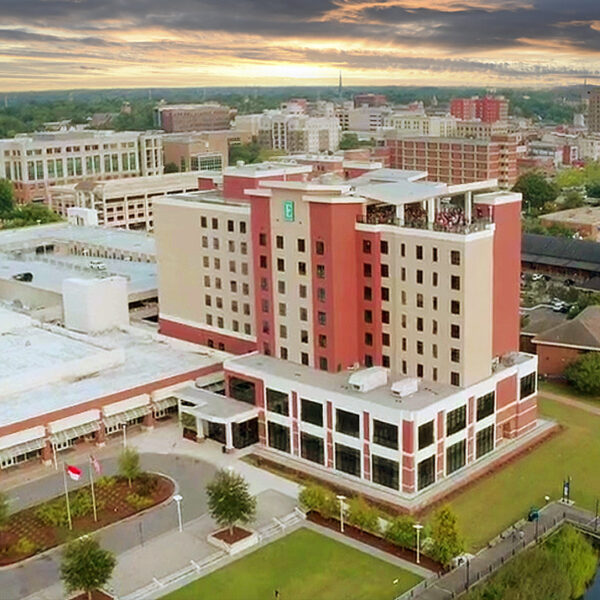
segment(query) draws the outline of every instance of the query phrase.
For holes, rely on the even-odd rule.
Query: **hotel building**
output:
[[[408,501],[465,480],[460,474],[477,472],[538,435],[536,392],[537,357],[519,352],[520,194],[498,191],[496,180],[453,185],[425,181],[426,172],[379,169],[334,186],[306,180],[303,171],[263,172],[255,166],[252,178],[246,168],[228,170],[223,176],[223,193],[209,190],[156,200],[155,211],[161,333],[242,355],[224,361],[226,402],[248,403],[257,411],[245,427],[242,445],[259,443],[259,451],[296,468],[314,470],[323,477],[334,475],[392,493],[395,499]],[[210,392],[189,390],[185,406],[187,435],[207,435],[206,420],[193,404],[211,401]],[[207,434],[221,440],[225,433]]]

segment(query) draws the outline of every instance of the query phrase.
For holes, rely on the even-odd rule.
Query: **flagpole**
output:
[[[67,519],[68,517],[69,530],[72,530],[72,524],[70,508],[68,492],[67,481],[66,466],[63,461],[63,474],[65,494],[66,499]]]
[[[92,458],[90,454],[88,465],[90,477],[91,487],[91,491],[93,507],[94,521],[97,522],[97,512],[95,494],[94,485],[94,481],[92,465]]]

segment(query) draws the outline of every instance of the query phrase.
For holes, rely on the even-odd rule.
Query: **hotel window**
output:
[[[202,236],[202,247],[204,248],[208,248],[208,237],[206,236]]]
[[[220,258],[217,257],[213,258],[214,268],[214,269],[219,270],[220,270]]]
[[[284,360],[287,360],[288,358],[288,352],[287,348],[283,347],[281,347],[280,350],[280,358]]]
[[[416,304],[417,308],[423,308],[424,301],[423,294],[419,293],[417,293],[416,298]]]
[[[303,276],[306,275],[306,263],[301,261],[299,262],[298,263],[298,274]]]
[[[460,350],[456,348],[452,348],[451,351],[451,362],[458,363],[460,362]]]
[[[306,321],[308,320],[308,316],[307,309],[303,307],[300,307],[299,312],[299,317],[301,321]]]
[[[402,328],[406,328],[407,326],[407,316],[406,314],[402,314],[401,319],[401,324]]]
[[[326,313],[321,311],[319,311],[317,317],[318,315],[318,321],[319,325],[326,325]]]
[[[325,278],[325,266],[323,265],[317,265],[316,270],[316,276],[321,279]]]
[[[386,355],[382,355],[382,366],[388,368],[390,367],[390,357]]]
[[[234,221],[230,220],[228,220],[227,223],[227,228],[228,232],[234,232]]]
[[[372,355],[368,355],[367,353],[364,358],[364,363],[366,367],[372,367],[373,365],[373,359]]]
[[[407,373],[407,364],[406,360],[403,360],[402,363],[402,373],[405,374]]]
[[[433,344],[432,347],[432,355],[434,359],[437,359],[438,357],[438,348],[437,344]]]
[[[231,252],[235,252],[235,242],[231,240],[229,240],[228,243],[228,251]]]
[[[267,424],[268,426],[268,443],[269,447],[288,453],[290,452],[290,432],[289,428],[274,422],[269,421]]]
[[[245,242],[241,242],[240,245],[240,251],[242,255],[246,255],[247,253],[247,243]]]
[[[416,350],[417,354],[422,355],[423,355],[424,347],[424,345],[422,341],[417,341],[416,344]]]
[[[279,235],[277,235],[276,238],[276,248],[279,249],[283,249],[284,247],[284,240],[283,236]]]
[[[302,398],[301,401],[301,421],[322,427],[323,425],[323,405],[317,402]]]
[[[451,278],[451,289],[454,290],[460,290],[460,276],[452,275]]]
[[[452,385],[459,386],[460,384],[460,376],[458,372],[451,372],[451,374],[450,381]]]
[[[432,275],[432,285],[435,287],[439,286],[438,285],[439,277],[437,272],[433,272]]]
[[[238,302],[234,300],[232,300],[231,303],[231,308],[232,312],[237,313],[238,311]]]
[[[239,330],[239,323],[237,320],[233,320],[232,323],[232,327],[233,331],[238,332]]]
[[[285,282],[280,280],[279,282],[278,280],[278,293],[283,294],[285,294]]]
[[[277,261],[277,270],[281,272],[283,272],[285,269],[285,263],[284,259],[280,258],[278,258]]]
[[[327,346],[327,336],[322,334],[319,334],[318,339],[319,347],[324,348],[328,347]]]
[[[309,363],[309,357],[307,353],[303,352],[301,354],[301,364],[304,365],[308,365]]]
[[[316,254],[319,255],[324,255],[324,242],[320,241],[317,241],[316,244]]]
[[[493,391],[489,393],[482,396],[477,399],[477,421],[481,420],[493,414],[495,406],[495,392]]]
[[[286,317],[287,307],[285,303],[279,303],[279,307],[278,305],[279,311],[279,315]]]
[[[205,295],[205,305],[207,306],[211,306],[212,304],[212,299],[210,295]]]
[[[204,216],[203,215],[200,219],[200,221],[201,227],[206,228],[207,226],[207,218]]]
[[[363,276],[366,277],[371,277],[372,275],[372,267],[370,263],[364,263],[363,266]]]
[[[434,247],[433,249],[432,247],[432,256],[433,262],[437,262],[438,260],[438,248]]]
[[[328,362],[326,357],[320,357],[319,360],[319,368],[322,370],[327,371],[328,369]]]
[[[455,339],[459,339],[460,337],[460,326],[456,324],[451,324],[451,329],[450,334],[451,332],[451,338]]]
[[[305,240],[303,239],[298,239],[297,242],[297,246],[298,252],[305,252]]]
[[[267,242],[267,238],[265,233],[260,233],[259,236],[259,245],[262,246],[266,246]]]
[[[382,333],[382,345],[387,347],[390,346],[390,334],[388,333]]]
[[[392,449],[398,449],[398,427],[390,423],[377,420],[373,420],[373,443]]]
[[[520,378],[520,399],[525,398],[535,393],[536,389],[536,374],[535,372]]]
[[[261,305],[262,311],[262,312],[266,313],[269,312],[269,301],[266,299],[262,299]]]
[[[389,251],[388,242],[386,241],[381,241],[380,244],[380,253],[386,255],[387,255]]]
[[[490,426],[477,432],[476,437],[476,457],[477,459],[486,454],[490,452],[494,449],[494,425]]]
[[[284,325],[280,325],[280,338],[286,339],[287,337],[287,327]]]
[[[450,254],[450,261],[452,265],[456,265],[456,266],[460,265],[461,261],[460,251],[453,250]]]
[[[439,297],[435,296],[433,297],[432,298],[432,306],[433,310],[438,310],[438,298]]]
[[[423,246],[421,245],[417,245],[416,248],[416,257],[418,260],[422,260],[423,258]]]
[[[381,290],[382,301],[389,301],[390,296],[389,293],[389,288],[385,287],[382,287]]]
[[[406,247],[405,243],[402,243],[401,246],[401,257],[405,257],[406,251]]]
[[[230,289],[232,293],[236,293],[237,291],[237,282],[235,281],[230,281]]]
[[[251,404],[255,404],[255,384],[252,382],[233,377],[229,378],[229,389],[231,397],[237,400]]]
[[[363,253],[368,254],[372,253],[371,252],[371,242],[368,240],[363,240],[363,244],[362,245],[363,249]]]
[[[461,440],[461,441],[447,448],[446,453],[446,462],[447,466],[446,468],[447,476],[463,467],[466,463],[466,445],[465,440]]]
[[[305,433],[301,433],[301,457],[307,460],[323,465],[324,463],[324,439]]]
[[[401,281],[406,281],[406,269],[407,268],[403,267],[401,269]]]
[[[374,455],[372,457],[372,479],[374,483],[393,489],[398,490],[399,488],[399,462]]]
[[[246,223],[247,222],[243,221],[239,223],[240,233],[245,234],[246,232]]]
[[[243,311],[245,315],[250,315],[250,306],[248,303],[244,303],[243,307]]]
[[[266,396],[267,410],[279,414],[286,416],[289,416],[289,398],[288,393],[281,392],[273,389],[267,388],[266,391]]]
[[[243,283],[242,286],[242,291],[243,295],[249,295],[249,284],[245,283]]]
[[[433,320],[432,323],[432,334],[435,335],[438,333],[438,324],[437,320]]]
[[[370,310],[365,310],[364,313],[364,322],[367,323],[372,323],[372,311]]]
[[[381,267],[381,276],[386,278],[389,277],[389,265],[385,264],[382,264]]]
[[[299,294],[300,298],[306,298],[307,296],[307,286],[302,284],[300,284],[299,287]]]
[[[421,364],[417,364],[417,377],[421,377],[421,379],[424,375],[424,366]]]
[[[308,343],[309,338],[307,330],[301,330],[300,334],[301,342],[302,343]]]
[[[402,351],[404,351],[404,353],[407,349],[407,339],[408,338],[404,337],[402,339]]]
[[[217,320],[217,327],[219,328],[223,328],[224,326],[224,320],[222,317],[218,317]]]
[[[424,489],[435,482],[435,456],[432,456],[418,463],[417,472],[417,480],[418,490]]]
[[[423,325],[424,321],[422,317],[417,317],[416,322],[416,327],[417,331],[421,332],[424,330],[424,326]]]
[[[419,426],[418,431],[418,449],[421,450],[433,444],[434,440],[434,421],[432,420]]]
[[[437,381],[438,379],[438,371],[437,367],[433,367],[432,374],[433,381]]]
[[[325,302],[326,298],[326,292],[325,288],[318,288],[317,291],[317,298],[319,302]]]
[[[218,219],[216,218],[212,218],[212,229],[216,230],[217,228],[218,230]]]
[[[361,457],[360,450],[348,447],[341,444],[335,444],[335,466],[336,470],[359,477],[361,474],[361,465],[360,467]]]
[[[365,345],[370,346],[372,346],[373,342],[373,337],[371,333],[367,332],[364,337]]]
[[[407,297],[406,292],[407,291],[403,290],[401,292],[401,303],[402,305],[406,305],[407,301]]]
[[[358,414],[345,411],[341,409],[336,409],[336,431],[340,433],[354,437],[359,437],[360,431],[360,424],[359,426],[360,419]]]
[[[421,270],[417,270],[416,273],[416,283],[418,284],[422,284],[423,282],[423,271]]]
[[[456,315],[460,314],[460,302],[456,300],[452,300],[451,303],[451,313]]]
[[[363,298],[368,301],[372,300],[372,291],[371,287],[365,286],[363,290]]]
[[[448,412],[446,418],[446,435],[451,435],[458,432],[462,430],[466,427],[466,404]]]
[[[234,260],[230,260],[232,261],[229,261],[229,271],[233,273],[237,272],[236,271],[236,264]]]
[[[381,319],[383,324],[389,324],[390,322],[390,312],[386,310],[382,310],[381,313]]]
[[[259,259],[259,266],[262,268],[267,268],[267,258],[265,255],[261,255]]]

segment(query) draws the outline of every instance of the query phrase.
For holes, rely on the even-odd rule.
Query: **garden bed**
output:
[[[130,488],[127,479],[119,477],[101,477],[95,483],[95,491],[98,519],[94,522],[90,486],[85,486],[68,492],[72,517],[73,529],[69,531],[64,494],[43,503],[10,515],[7,523],[0,535],[0,566],[10,565],[59,545],[75,537],[98,530],[165,501],[173,494],[174,484],[170,479],[156,474],[146,474],[133,482]]]
[[[230,545],[240,541],[252,535],[252,532],[242,528],[234,526],[231,532],[228,528],[221,530],[212,534],[213,537],[222,541]]]
[[[416,564],[416,551],[399,546],[381,537],[365,531],[361,530],[356,527],[345,522],[343,535],[349,537],[402,559]],[[307,520],[335,531],[340,532],[340,522],[336,519],[329,519],[325,518],[315,511],[309,511],[307,514]],[[443,570],[442,565],[431,558],[421,553],[419,564],[425,568],[435,572],[439,572]]]
[[[92,600],[114,600],[113,596],[111,596],[99,590],[94,590],[91,595]],[[88,596],[87,593],[82,593],[69,600],[88,600]]]

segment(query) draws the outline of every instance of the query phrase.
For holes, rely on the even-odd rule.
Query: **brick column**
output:
[[[52,448],[50,440],[47,439],[45,445],[42,449],[41,455],[43,464],[47,466],[51,465],[53,461],[53,455]]]
[[[95,442],[97,447],[101,447],[105,446],[106,440],[106,430],[104,422],[103,422],[101,418],[100,423],[100,427],[96,433],[95,438]]]
[[[149,430],[154,428],[155,422],[154,414],[153,410],[149,410],[151,411],[145,415],[142,424],[143,429]]]

